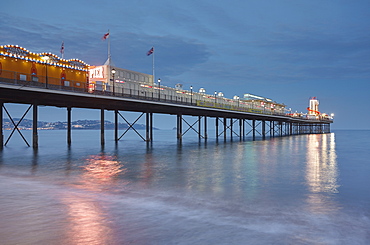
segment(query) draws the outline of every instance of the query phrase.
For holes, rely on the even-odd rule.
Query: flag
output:
[[[154,53],[154,47],[153,47],[147,52],[147,56],[149,56]]]
[[[109,31],[103,35],[102,40],[106,40],[109,36],[110,35]]]
[[[61,45],[60,52],[63,56],[64,53],[64,40]]]

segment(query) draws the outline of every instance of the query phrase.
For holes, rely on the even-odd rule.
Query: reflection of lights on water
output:
[[[323,193],[338,193],[338,171],[336,158],[334,134],[330,134],[328,135],[324,134],[322,135],[309,135],[307,141],[307,152],[306,157],[307,161],[306,172],[306,183],[311,193],[308,197],[308,202],[312,210],[317,212],[324,211],[333,206],[328,204],[332,201]]]
[[[94,156],[89,156],[91,157],[85,160],[89,163],[87,165],[82,168],[87,171],[86,174],[88,175],[95,178],[103,180],[106,179],[110,179],[116,176],[120,173],[124,171],[126,169],[122,169],[122,166],[119,161],[116,160],[115,157],[111,156],[103,155],[92,155]]]
[[[96,191],[100,191],[110,189],[115,187],[118,183],[121,188],[129,184],[129,181],[123,179],[118,177],[124,174],[127,170],[121,162],[116,159],[116,156],[112,156],[101,154],[97,155],[93,155],[88,157],[85,161],[86,162],[84,166],[82,166],[83,172],[81,178],[79,178],[77,187],[91,190]]]
[[[335,143],[331,138],[329,143],[328,140],[327,135],[309,135],[307,143],[307,164],[306,179],[309,187],[312,192],[327,192],[336,193],[338,185],[337,184],[337,174],[338,176],[337,167],[336,157],[335,150]],[[328,137],[335,137],[332,135]]]
[[[68,208],[68,230],[67,235],[66,244],[110,244],[111,234],[111,229],[106,218],[106,213],[96,202],[91,200],[88,196],[75,195],[65,196],[63,200]]]

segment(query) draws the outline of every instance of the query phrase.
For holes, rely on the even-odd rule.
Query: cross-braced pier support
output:
[[[205,116],[197,116],[197,120],[195,122],[191,123],[190,123],[182,117],[184,116],[180,114],[178,114],[177,117],[177,124],[176,128],[177,132],[177,138],[180,142],[181,141],[183,137],[188,131],[193,130],[198,136],[198,138],[199,140],[204,139],[206,140],[208,136],[207,135],[207,117]],[[183,129],[183,122],[185,122],[185,123],[188,127],[184,132]],[[202,132],[202,126],[201,128],[202,122],[202,117],[204,120],[204,126],[203,135]],[[198,125],[198,128],[196,128],[196,125]]]
[[[298,121],[291,120],[286,122],[282,119],[274,121],[268,118],[265,120],[260,120],[245,118],[223,117],[215,117],[216,141],[221,137],[226,141],[229,137],[232,141],[235,136],[242,140],[248,135],[254,140],[260,136],[263,140],[268,136],[272,137],[279,136],[285,136],[305,134],[313,134],[330,133],[330,122],[315,122],[302,120]],[[0,139],[0,148],[6,145],[15,132],[18,132],[26,144],[30,146],[26,139],[23,135],[19,127],[20,124],[32,107],[32,117],[33,121],[32,128],[32,147],[38,148],[38,104],[36,100],[33,104],[30,104],[23,116],[16,123],[13,119],[5,106],[4,102],[0,102],[0,106],[1,110],[0,115],[1,126]],[[115,123],[114,130],[114,139],[117,143],[129,130],[133,130],[144,141],[149,142],[153,142],[153,112],[142,112],[132,124],[116,109],[114,112],[114,119]],[[208,117],[204,115],[189,116],[197,119],[191,123],[186,120],[182,114],[177,114],[177,138],[181,141],[186,133],[193,130],[197,135],[199,140],[203,139],[207,140]],[[72,105],[67,105],[67,143],[69,147],[72,142],[71,132],[72,130]],[[7,139],[5,140],[3,133],[3,111],[7,114],[13,125],[13,129]],[[105,108],[100,108],[100,116],[101,126],[100,128],[101,142],[102,147],[105,143]],[[145,136],[141,135],[139,131],[136,130],[134,126],[144,114],[146,118]],[[128,127],[123,134],[119,137],[119,116],[127,123]],[[246,126],[249,127],[246,131]]]

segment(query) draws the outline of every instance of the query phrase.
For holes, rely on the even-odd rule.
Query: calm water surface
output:
[[[66,146],[66,131],[39,131],[39,147],[37,151],[25,145],[17,134],[0,153],[0,244],[11,244],[370,244],[370,131],[338,131],[323,135],[307,135],[251,141],[216,141],[212,138],[206,143],[190,136],[186,137],[181,145],[176,142],[174,131],[159,130],[155,132],[155,140],[150,146],[132,134],[124,137],[117,145],[112,141],[114,131],[107,131],[105,148],[100,147],[99,131],[73,131],[72,148]],[[31,131],[22,131],[29,140]],[[5,137],[11,132],[5,131]]]

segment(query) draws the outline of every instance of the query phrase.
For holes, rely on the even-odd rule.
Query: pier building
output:
[[[67,60],[59,58],[57,55],[49,53],[33,53],[22,47],[15,45],[5,45],[0,47],[0,77],[3,79],[16,79],[20,81],[25,81],[29,82],[42,83],[48,88],[69,87],[73,87],[77,89],[86,90],[88,82],[88,72],[89,65],[78,59],[71,59]]]

